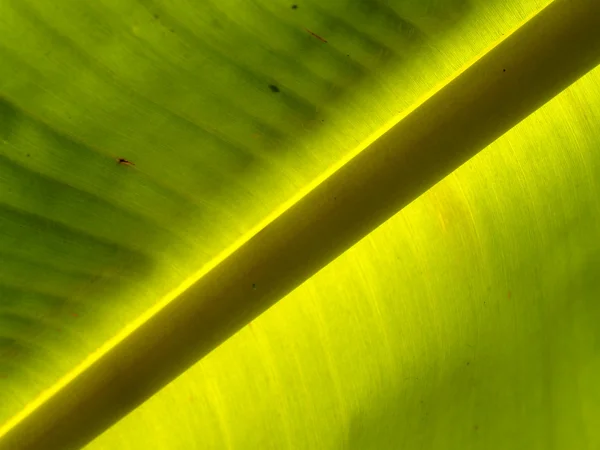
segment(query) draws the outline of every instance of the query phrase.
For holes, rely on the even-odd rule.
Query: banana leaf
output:
[[[599,45],[592,28],[600,29],[600,10],[594,1],[384,0],[271,1],[103,0],[99,2],[0,0],[0,424],[0,448],[180,449],[209,448],[481,449],[520,448],[591,449],[599,447],[599,353],[600,197],[597,123],[600,119]],[[355,174],[368,173],[371,149],[396,140],[397,129],[422,131],[444,154],[403,165],[413,189],[401,204],[392,202],[382,176],[369,187]],[[564,28],[584,43],[570,54],[563,48],[527,49],[535,20],[549,33]],[[148,342],[173,339],[185,310],[182,300],[208,306],[169,351],[186,359],[166,358]],[[222,282],[239,290],[244,302],[218,304],[218,321],[206,287]],[[329,202],[345,212],[344,222],[329,213],[298,215],[333,188]],[[279,240],[286,261],[274,261],[262,237],[286,216]],[[473,129],[472,152],[453,159],[453,170],[436,164],[449,149],[465,147],[466,129]],[[130,359],[127,390],[118,384],[114,355]],[[77,387],[104,386],[94,401],[77,404]],[[264,269],[266,281],[250,279],[242,286],[230,283],[256,267]],[[507,83],[505,92],[527,92],[519,97],[486,93],[486,82]],[[458,127],[459,111],[471,113],[484,104],[486,115]],[[570,9],[589,12],[577,28],[569,20]],[[165,329],[165,334],[138,332],[153,320]],[[453,118],[443,134],[437,115]],[[494,75],[483,76],[475,69],[494,66]],[[370,221],[369,207],[387,212]],[[362,204],[347,192],[365,193]],[[430,180],[422,174],[436,167]]]

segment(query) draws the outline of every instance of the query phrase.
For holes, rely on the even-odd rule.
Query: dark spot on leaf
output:
[[[467,362],[466,365],[469,366],[470,364],[470,362]]]
[[[118,158],[117,161],[119,164],[127,166],[134,166],[136,165],[132,162],[126,159],[122,158]]]
[[[256,290],[256,285],[254,282],[252,285],[252,289],[255,290]]]
[[[298,9],[298,5],[294,4],[290,7],[294,10]]]
[[[503,69],[503,72],[506,72],[506,69]]]
[[[28,157],[30,157],[30,154],[25,155]]]
[[[174,29],[171,28],[170,31],[172,33],[174,33]]]
[[[280,90],[277,86],[273,85],[269,85],[269,89],[274,93],[279,93],[280,91]]]
[[[154,14],[153,16],[155,19],[159,19],[159,18],[158,14]]]

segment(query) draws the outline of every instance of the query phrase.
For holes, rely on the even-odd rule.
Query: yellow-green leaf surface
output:
[[[456,171],[260,317],[87,447],[94,450],[153,448],[164,449],[207,448],[326,449],[464,449],[499,450],[596,449],[600,444],[600,388],[597,381],[600,370],[600,295],[600,138],[593,125],[600,120],[600,73],[597,69]]]
[[[392,123],[550,2],[544,1],[431,0],[288,2],[106,0],[97,2],[0,0],[0,423],[10,418],[134,319],[162,299],[318,176]],[[600,443],[596,428],[599,394],[593,383],[598,366],[596,334],[599,263],[598,135],[593,126],[600,120],[600,74],[592,72],[344,255],[88,447],[93,448],[541,448],[596,448]]]

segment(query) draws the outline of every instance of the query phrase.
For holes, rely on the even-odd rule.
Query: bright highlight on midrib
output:
[[[411,107],[404,112],[396,115],[351,152],[330,167],[312,182],[283,204],[239,239],[233,244],[188,278],[178,287],[165,296],[156,304],[126,326],[122,330],[91,354],[76,367],[48,389],[44,391],[34,400],[28,404],[18,413],[0,427],[0,439],[54,395],[65,387],[79,375],[124,340],[132,333],[157,314],[171,302],[213,269],[229,257],[261,230],[266,227],[351,160],[386,133],[395,125],[428,100],[454,79],[458,77],[484,55],[510,36],[517,30],[542,10],[545,5],[524,20],[509,33],[489,46],[479,55],[463,66],[454,76],[439,83]]]

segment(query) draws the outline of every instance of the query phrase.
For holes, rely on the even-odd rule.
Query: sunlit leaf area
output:
[[[271,214],[323,172],[381,133],[548,4],[550,0],[96,0],[0,0],[0,426],[94,351]],[[595,69],[389,220],[86,447],[93,450],[126,449],[599,449],[600,390],[597,381],[600,368],[600,154],[600,71]]]

